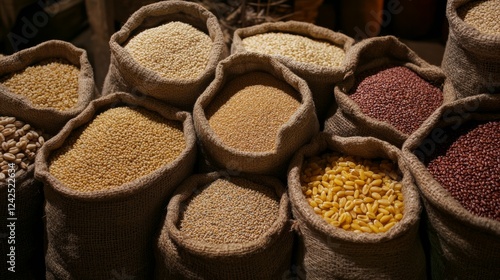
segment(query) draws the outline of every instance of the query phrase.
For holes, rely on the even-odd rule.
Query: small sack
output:
[[[449,0],[446,9],[446,14],[449,24],[449,34],[441,66],[458,98],[462,98],[483,93],[500,93],[500,35],[486,34],[481,32],[471,25],[467,23],[458,15],[457,10],[469,3],[475,1],[467,0]],[[490,11],[491,16],[497,16],[494,11]],[[489,17],[485,16],[484,20]]]
[[[288,176],[288,193],[290,198],[294,220],[293,228],[297,231],[299,238],[295,268],[300,279],[363,279],[370,275],[382,279],[425,279],[425,258],[418,232],[421,209],[418,193],[400,151],[395,147],[386,142],[370,137],[348,137],[330,136],[325,133],[320,133],[311,143],[301,148],[295,155],[290,165]],[[305,159],[311,157],[320,155],[332,151],[353,156],[359,156],[367,159],[376,158],[383,158],[388,159],[397,164],[402,175],[401,182],[403,186],[401,190],[404,197],[403,218],[385,233],[360,233],[339,228],[329,224],[313,210],[303,193],[300,178]]]
[[[348,137],[349,136],[371,136],[383,140],[400,147],[409,135],[404,133],[391,124],[371,117],[364,113],[359,106],[350,96],[350,92],[354,89],[357,77],[364,72],[386,66],[403,66],[409,69],[428,82],[442,90],[445,81],[445,77],[441,70],[437,67],[429,64],[422,59],[414,52],[396,38],[392,36],[384,36],[364,40],[351,48],[346,57],[346,69],[347,73],[343,80],[336,85],[334,94],[336,102],[330,110],[324,126],[324,131],[336,135]],[[447,92],[443,92],[443,104],[455,99],[454,94]]]
[[[430,243],[430,258],[432,279],[496,279],[500,273],[498,262],[500,258],[500,221],[475,215],[469,211],[457,200],[431,175],[425,163],[437,152],[441,153],[440,144],[451,136],[447,133],[447,129],[454,131],[460,129],[463,124],[470,120],[484,121],[500,119],[500,97],[495,95],[483,94],[463,98],[442,107],[431,116],[422,127],[409,138],[403,147],[403,153],[412,173],[421,194],[428,219],[427,232]],[[484,189],[484,196],[490,196],[498,194],[498,189],[490,192]],[[484,178],[481,174],[477,174],[479,185]],[[500,146],[490,147],[497,150]],[[471,196],[471,200],[477,195]]]
[[[290,228],[289,220],[291,215],[288,197],[282,183],[275,178],[263,176],[228,176],[223,172],[213,172],[213,173],[193,175],[181,184],[168,204],[167,213],[157,242],[156,255],[156,279],[225,279],[229,280],[238,279],[280,279],[289,268],[291,262],[293,241],[293,234]],[[219,179],[225,179],[230,181],[239,178],[269,188],[271,192],[276,194],[280,208],[274,215],[267,218],[275,220],[271,227],[258,238],[249,242],[222,244],[216,244],[197,241],[196,239],[187,237],[179,228],[179,223],[188,200],[203,187]],[[234,213],[227,213],[222,219],[230,219]]]
[[[123,91],[137,95],[143,94],[164,101],[170,105],[190,111],[197,98],[213,79],[216,65],[221,60],[226,57],[228,52],[218,20],[213,14],[198,4],[182,1],[164,1],[142,7],[131,16],[119,31],[112,35],[110,40],[111,56],[111,63],[103,87],[103,95],[119,91]],[[189,79],[165,78],[159,74],[139,64],[123,46],[140,31],[174,21],[178,21],[189,24],[210,36],[212,44],[208,62],[205,69],[198,77]]]
[[[309,23],[294,21],[289,21],[285,22],[265,23],[259,25],[238,29],[234,32],[231,50],[232,54],[243,52],[247,51],[242,41],[245,38],[261,34],[270,33],[286,33],[303,36],[314,40],[325,41],[343,49],[346,53],[354,43],[354,40],[346,35]],[[282,63],[307,82],[311,90],[318,117],[322,123],[329,107],[334,100],[333,95],[334,85],[341,80],[345,73],[343,64],[337,67],[328,67],[307,63],[303,63],[281,55],[274,56]]]
[[[116,93],[99,98],[90,103],[89,107],[65,126],[62,131],[44,145],[36,159],[35,177],[44,183],[46,232],[47,236],[46,261],[47,279],[111,279],[117,275],[126,275],[142,279],[151,279],[154,271],[153,236],[158,227],[165,204],[175,187],[185,178],[191,174],[195,162],[196,152],[196,139],[191,115],[187,112],[180,111],[148,98],[138,98],[126,93]],[[104,110],[123,105],[130,108],[140,107],[157,113],[164,118],[181,123],[186,143],[186,147],[175,160],[162,166],[149,174],[109,190],[78,191],[67,186],[50,172],[51,157],[78,128],[92,121],[96,115]],[[139,130],[137,137],[142,137]],[[95,152],[106,152],[104,146],[102,151]],[[158,143],[159,149],[163,143]]]
[[[54,135],[72,118],[76,116],[85,109],[88,104],[97,96],[97,91],[94,80],[94,76],[92,67],[89,61],[85,50],[78,48],[67,42],[52,40],[40,44],[34,47],[19,51],[12,55],[0,58],[0,77],[15,73],[41,61],[53,58],[61,58],[76,66],[80,69],[78,80],[78,103],[71,109],[62,111],[54,108],[40,108],[35,106],[25,97],[14,93],[5,86],[0,84],[0,114],[10,116],[17,116],[24,121],[40,129],[49,134]]]
[[[193,113],[195,128],[203,150],[212,164],[220,168],[242,172],[258,174],[274,175],[285,172],[287,162],[298,148],[308,142],[319,130],[319,124],[315,113],[313,101],[307,83],[272,57],[253,53],[231,55],[217,66],[215,79],[196,102]],[[262,152],[252,152],[234,148],[221,140],[209,123],[208,110],[216,98],[230,81],[243,75],[256,72],[268,73],[278,80],[284,82],[292,87],[297,92],[299,100],[299,106],[293,114],[279,129],[275,141],[275,146],[273,150]],[[259,85],[259,80],[254,82]],[[281,106],[277,102],[275,106]]]

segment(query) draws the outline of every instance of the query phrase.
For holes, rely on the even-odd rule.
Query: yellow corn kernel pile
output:
[[[325,221],[332,225],[349,231],[373,233],[386,232],[403,218],[404,207],[403,196],[401,191],[402,185],[398,180],[397,170],[393,163],[387,160],[377,161],[332,153],[311,158],[305,163],[301,173],[301,180],[302,190],[309,204],[313,208],[315,213],[322,217]]]
[[[156,113],[141,108],[117,107],[105,111],[96,116],[90,123],[74,132],[62,147],[52,157],[49,169],[51,173],[68,187],[79,191],[86,192],[114,188],[149,174],[166,164],[175,160],[185,148],[186,144],[181,123],[165,119]]]

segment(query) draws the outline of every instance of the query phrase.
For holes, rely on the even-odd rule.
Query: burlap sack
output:
[[[27,98],[14,93],[4,86],[0,84],[0,113],[4,115],[15,116],[22,112],[19,118],[35,127],[42,129],[47,133],[54,135],[72,118],[76,116],[85,109],[88,104],[97,96],[97,91],[94,80],[94,76],[92,67],[88,59],[86,51],[76,47],[69,43],[56,40],[52,40],[40,44],[34,47],[17,52],[12,55],[0,58],[0,77],[25,69],[27,67],[49,58],[61,58],[80,68],[78,92],[78,101],[75,107],[68,110],[62,111],[52,108],[35,108]]]
[[[119,91],[124,91],[138,95],[143,94],[156,98],[176,107],[191,111],[193,105],[198,97],[213,79],[217,63],[227,56],[228,52],[218,20],[213,14],[198,4],[181,1],[164,1],[142,7],[131,16],[118,32],[114,33],[110,38],[111,62],[103,87],[103,95]],[[180,21],[191,25],[209,35],[213,42],[209,60],[205,70],[200,76],[194,79],[184,80],[163,78],[158,74],[138,64],[124,48],[124,44],[137,33],[146,29],[158,26],[172,21]]]
[[[385,36],[366,39],[353,46],[347,54],[346,59],[346,75],[342,81],[337,84],[334,93],[336,103],[330,110],[324,126],[324,131],[336,135],[348,137],[349,136],[371,136],[383,140],[400,147],[407,138],[408,135],[400,131],[390,124],[386,122],[375,119],[364,114],[356,103],[349,97],[351,89],[355,86],[356,77],[362,72],[387,65],[399,66],[403,66],[408,68],[427,81],[439,86],[442,90],[445,81],[445,77],[441,70],[437,67],[429,64],[422,59],[413,51],[395,37],[391,36]],[[454,94],[450,92],[443,92],[443,104],[455,99]]]
[[[178,228],[182,206],[193,194],[198,189],[222,177],[231,178],[223,172],[211,172],[213,173],[193,175],[182,183],[168,204],[167,213],[157,242],[156,255],[156,279],[217,279],[221,280],[250,279],[281,279],[283,274],[288,270],[291,262],[293,239],[293,234],[290,228],[290,209],[288,196],[282,183],[275,178],[263,176],[249,176],[241,175],[240,177],[276,190],[276,194],[280,198],[279,211],[275,217],[268,217],[276,220],[271,228],[257,240],[246,243],[217,245],[186,238]]]
[[[500,93],[500,35],[492,35],[482,33],[471,25],[464,22],[457,14],[457,9],[473,0],[451,0],[447,2],[446,14],[449,24],[449,34],[441,66],[444,72],[449,79],[458,98],[461,98],[482,93]]]
[[[500,257],[500,222],[471,214],[440,185],[427,170],[424,161],[435,152],[436,146],[444,137],[442,128],[451,126],[457,128],[468,120],[500,120],[500,96],[482,94],[463,98],[442,107],[433,114],[420,129],[410,136],[403,146],[403,153],[412,173],[423,200],[425,211],[428,217],[428,234],[430,242],[430,256],[432,279],[497,279],[500,272],[500,267],[498,261]]]
[[[425,259],[418,231],[421,209],[418,192],[412,181],[411,175],[399,150],[388,143],[371,137],[348,137],[330,136],[325,133],[320,133],[311,143],[301,148],[295,155],[290,165],[288,177],[288,189],[295,223],[294,227],[299,235],[299,246],[297,254],[296,270],[300,279],[364,279],[371,277],[379,279],[425,279]],[[320,155],[329,151],[336,151],[347,154],[367,158],[387,158],[397,163],[402,174],[403,193],[405,206],[403,219],[386,233],[356,233],[337,228],[329,224],[316,214],[303,195],[300,180],[301,169],[305,159],[312,156]]]
[[[299,62],[287,57],[279,56],[275,57],[289,68],[296,74],[307,82],[311,90],[316,108],[317,115],[321,123],[322,123],[330,106],[334,102],[333,93],[335,84],[341,80],[345,73],[344,65],[334,68],[330,68],[309,64]],[[259,25],[238,29],[234,32],[231,50],[232,54],[246,51],[242,41],[245,38],[259,34],[274,32],[280,32],[301,35],[313,39],[326,41],[342,48],[347,52],[354,43],[354,40],[346,35],[309,23],[293,21],[284,22],[264,23]]]
[[[275,59],[269,56],[251,53],[231,55],[217,66],[215,79],[195,103],[193,114],[195,128],[201,144],[210,161],[216,166],[234,171],[269,175],[282,173],[286,168],[287,162],[298,148],[308,142],[319,130],[319,124],[315,113],[313,101],[307,83]],[[299,107],[289,120],[280,128],[276,140],[276,149],[268,152],[248,152],[235,149],[222,142],[210,126],[206,114],[206,109],[218,93],[228,81],[238,76],[257,71],[266,72],[287,83],[297,90],[301,98]]]
[[[137,98],[122,92],[101,97],[90,103],[87,109],[71,121],[55,136],[42,147],[36,159],[35,177],[44,183],[44,192],[46,200],[45,211],[47,242],[46,255],[47,279],[113,279],[116,275],[132,277],[139,279],[152,279],[154,267],[153,240],[166,202],[176,186],[192,172],[196,154],[195,135],[191,114],[167,106],[149,98]],[[176,160],[161,167],[152,173],[114,189],[89,192],[79,192],[67,187],[49,172],[50,156],[57,149],[62,146],[70,134],[79,127],[89,122],[102,110],[123,104],[125,106],[146,108],[158,113],[167,119],[182,122],[186,141],[186,148]]]

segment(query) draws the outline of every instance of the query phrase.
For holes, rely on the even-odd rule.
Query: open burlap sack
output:
[[[324,131],[335,135],[344,136],[371,136],[383,140],[400,147],[408,136],[389,123],[372,118],[363,113],[358,105],[349,96],[351,91],[355,85],[357,76],[365,71],[389,65],[394,66],[404,66],[411,70],[427,81],[443,89],[445,80],[445,76],[439,68],[428,63],[422,59],[413,51],[395,37],[391,36],[385,36],[366,39],[353,46],[347,54],[345,63],[347,72],[343,80],[336,85],[334,93],[336,102],[329,112],[324,127]],[[455,99],[453,92],[443,91],[443,104]]]
[[[428,220],[428,234],[430,242],[430,258],[432,279],[497,279],[500,272],[498,261],[500,257],[500,222],[495,220],[477,216],[467,210],[442,186],[432,177],[424,163],[435,151],[437,144],[441,143],[446,136],[443,129],[449,127],[457,129],[468,120],[500,120],[500,96],[483,94],[463,98],[443,106],[432,115],[423,126],[410,136],[403,146],[403,153],[406,161],[409,166],[421,195]]]
[[[198,97],[213,79],[217,63],[227,56],[228,52],[218,20],[213,14],[198,4],[182,1],[163,1],[142,7],[131,16],[118,32],[114,33],[110,38],[111,62],[103,87],[103,95],[119,91],[123,91],[138,95],[142,94],[156,98],[176,107],[191,111],[193,105]],[[133,59],[129,52],[124,49],[124,44],[135,35],[143,30],[173,21],[178,21],[186,23],[208,34],[213,42],[208,63],[205,70],[196,78],[190,79],[163,78],[155,72],[142,66]]]
[[[252,53],[244,53],[230,56],[218,65],[215,79],[198,99],[195,104],[193,114],[195,128],[204,152],[212,164],[221,168],[241,172],[270,175],[282,173],[286,171],[287,162],[298,148],[308,142],[319,130],[319,126],[311,94],[306,82],[291,71],[273,57]],[[300,106],[287,122],[281,127],[276,138],[276,149],[266,152],[249,152],[236,149],[229,146],[218,137],[209,124],[206,110],[227,82],[236,77],[249,73],[258,71],[268,73],[292,86],[298,93],[300,98]]]
[[[486,34],[481,32],[469,24],[465,23],[461,17],[457,14],[457,9],[466,4],[476,0],[451,0],[447,2],[446,14],[449,24],[449,34],[441,66],[458,98],[461,98],[482,93],[500,93],[500,35]]]
[[[231,50],[232,54],[246,51],[244,46],[242,40],[248,37],[264,33],[277,32],[287,33],[304,36],[311,39],[316,40],[325,41],[342,48],[347,52],[354,43],[354,40],[346,35],[309,23],[294,21],[287,21],[285,22],[264,23],[259,25],[238,29],[234,32]],[[327,112],[334,100],[333,95],[334,85],[343,78],[345,73],[345,68],[343,64],[339,67],[331,68],[299,62],[287,57],[281,56],[275,56],[279,61],[284,64],[300,77],[306,80],[311,90],[317,113],[320,122],[323,122]]]
[[[46,261],[47,279],[111,279],[116,275],[131,276],[142,279],[152,279],[154,267],[154,236],[160,221],[166,202],[176,186],[192,172],[196,154],[195,133],[190,113],[167,106],[150,98],[138,98],[126,93],[119,92],[102,97],[90,103],[87,109],[69,122],[60,132],[44,145],[36,159],[35,177],[44,183],[46,232],[47,236]],[[96,115],[103,110],[122,105],[132,107],[141,107],[157,113],[167,119],[182,123],[187,148],[174,161],[164,165],[152,173],[113,189],[88,192],[80,192],[68,187],[50,173],[49,168],[51,155],[63,145],[72,132],[93,120]]]
[[[421,209],[418,192],[412,181],[411,175],[404,161],[400,150],[386,142],[370,137],[349,137],[331,136],[325,133],[320,133],[311,143],[301,148],[295,155],[290,165],[288,176],[288,193],[290,198],[294,220],[294,226],[299,236],[299,247],[297,253],[296,270],[300,271],[299,279],[365,279],[370,276],[380,279],[425,279],[425,259],[418,231]],[[345,154],[367,158],[384,158],[389,159],[396,163],[402,175],[403,193],[405,206],[402,220],[398,222],[388,231],[384,233],[356,233],[332,226],[316,213],[306,200],[301,188],[300,175],[305,158],[316,156],[332,151],[336,151]]]
[[[279,199],[279,212],[268,219],[276,219],[271,228],[259,238],[250,242],[238,244],[223,244],[219,245],[202,242],[186,237],[179,229],[178,225],[181,218],[183,206],[197,190],[221,178],[230,179],[232,177],[223,172],[214,172],[194,175],[185,180],[177,190],[168,205],[167,212],[157,243],[156,254],[156,279],[225,279],[229,280],[238,279],[281,279],[290,266],[292,253],[293,239],[293,234],[290,228],[290,220],[291,215],[289,201],[286,191],[282,183],[275,178],[256,175],[241,175],[236,177],[245,179],[257,184],[268,187],[274,191]]]
[[[76,116],[85,109],[88,104],[97,96],[97,91],[94,80],[94,76],[92,67],[88,59],[86,51],[76,47],[69,43],[56,40],[52,40],[40,44],[34,47],[22,50],[6,57],[0,58],[0,77],[25,69],[27,67],[49,58],[61,58],[80,68],[78,91],[78,102],[74,107],[68,110],[62,111],[52,108],[37,108],[25,97],[14,93],[4,86],[0,84],[0,112],[2,115],[13,116],[19,115],[19,118],[35,127],[42,129],[47,133],[54,135],[72,118]]]

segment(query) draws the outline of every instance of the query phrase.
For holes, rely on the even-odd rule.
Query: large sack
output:
[[[354,43],[354,40],[346,35],[309,23],[294,21],[264,23],[259,25],[238,29],[234,32],[231,50],[232,54],[247,51],[242,41],[245,38],[260,34],[271,33],[286,33],[303,36],[314,40],[325,41],[343,49],[346,53]],[[333,92],[335,84],[341,80],[345,73],[344,63],[337,67],[328,67],[307,63],[300,62],[288,57],[277,55],[275,57],[289,68],[296,74],[307,82],[311,90],[320,122],[323,122],[328,109],[334,101]]]
[[[186,179],[176,191],[169,203],[166,216],[157,242],[156,255],[156,279],[281,279],[289,268],[291,261],[293,242],[293,234],[290,228],[290,207],[288,197],[282,183],[275,178],[255,175],[249,176],[229,176],[224,172],[214,172],[206,174],[198,174]],[[179,223],[183,216],[183,212],[189,200],[205,186],[219,179],[230,180],[245,180],[264,187],[274,194],[279,204],[278,212],[268,218],[274,220],[272,226],[258,238],[252,241],[239,243],[217,244],[200,241],[194,238],[190,238],[179,229]],[[222,219],[230,219],[241,209],[234,209],[233,213],[227,213]]]
[[[465,23],[463,19],[458,15],[457,10],[461,7],[471,2],[476,2],[472,0],[451,0],[447,2],[446,14],[449,24],[449,34],[441,66],[458,98],[462,98],[482,93],[496,93],[500,91],[500,35],[486,34],[481,32],[470,24]],[[486,14],[485,20],[489,19]]]
[[[395,37],[390,36],[366,39],[353,46],[347,54],[345,65],[347,72],[343,80],[336,85],[334,94],[336,102],[331,108],[324,126],[324,131],[330,133],[341,136],[371,136],[383,140],[400,147],[409,135],[396,128],[393,124],[373,118],[364,113],[359,106],[350,96],[355,88],[357,79],[359,75],[366,71],[374,70],[387,66],[402,66],[407,68],[415,73],[421,78],[442,90],[445,80],[445,76],[439,68],[428,63],[422,59],[413,51]],[[443,104],[455,99],[454,93],[444,91],[443,94]],[[415,110],[418,110],[418,104],[415,104]],[[440,104],[434,104],[437,108]],[[403,91],[401,95],[405,96]]]
[[[404,161],[400,150],[386,142],[370,137],[348,137],[332,136],[321,132],[311,143],[301,148],[295,155],[290,165],[288,177],[288,193],[290,198],[294,220],[294,227],[299,237],[295,268],[300,279],[364,279],[371,277],[382,279],[425,279],[425,260],[422,246],[418,233],[421,209],[418,192],[414,184],[410,173]],[[307,158],[324,154],[333,151],[348,155],[359,156],[367,159],[378,158],[385,158],[394,162],[402,174],[401,182],[403,186],[401,190],[404,197],[403,218],[387,231],[382,233],[369,233],[348,231],[330,224],[314,211],[304,196],[301,184],[301,172]]]
[[[227,55],[227,49],[219,23],[215,16],[199,4],[181,1],[164,1],[142,7],[131,16],[119,31],[112,35],[110,40],[111,56],[111,63],[103,87],[103,95],[119,91],[123,91],[138,95],[144,94],[166,102],[171,105],[190,111],[197,98],[213,79],[216,65],[221,60]],[[155,27],[172,21],[178,21],[189,24],[209,35],[213,42],[205,70],[196,78],[188,79],[164,78],[157,73],[140,65],[123,46],[137,33],[146,29]]]
[[[427,162],[437,153],[441,153],[440,145],[452,136],[446,130],[457,131],[469,120],[483,121],[500,119],[500,98],[494,95],[482,94],[463,98],[442,107],[432,115],[420,129],[408,138],[403,147],[403,153],[412,173],[423,200],[424,206],[428,219],[427,232],[430,243],[429,257],[433,279],[497,279],[500,272],[498,261],[500,257],[500,221],[489,218],[474,215],[461,204],[432,176],[427,167]],[[481,174],[477,174],[479,181],[484,178]],[[496,195],[485,190],[485,195]],[[498,150],[498,146],[490,148]],[[494,191],[498,195],[498,190]]]
[[[99,98],[90,103],[89,107],[65,126],[62,131],[45,144],[37,157],[35,177],[44,183],[45,205],[45,215],[47,239],[46,255],[47,279],[110,279],[117,275],[127,275],[143,279],[150,279],[153,275],[154,266],[153,241],[166,202],[176,186],[191,173],[196,157],[195,133],[190,113],[181,111],[148,98],[138,98],[126,93],[116,93]],[[69,187],[56,178],[50,171],[51,158],[73,133],[77,133],[79,128],[93,120],[98,113],[117,106],[122,106],[143,108],[157,113],[166,119],[178,122],[182,127],[186,143],[186,147],[175,160],[162,166],[149,174],[115,188],[90,191],[79,191]],[[168,143],[157,143],[159,147]],[[104,146],[102,151],[95,152],[106,152]],[[110,173],[114,170],[108,167]]]

